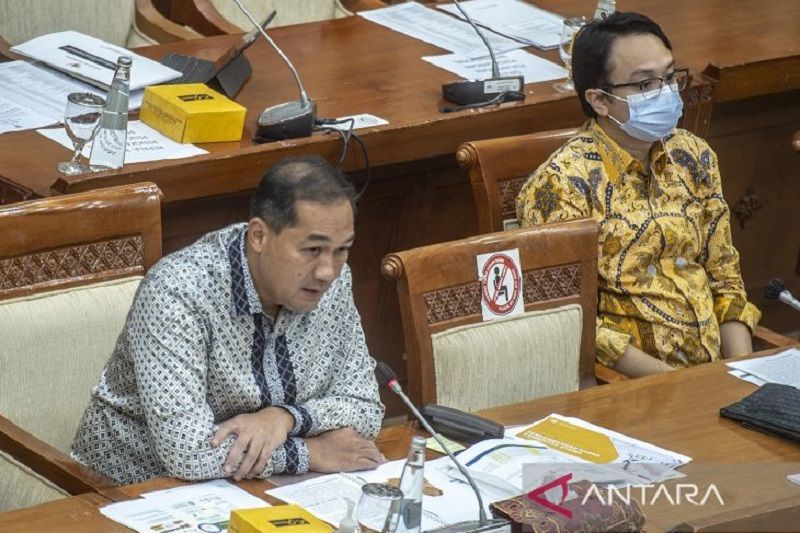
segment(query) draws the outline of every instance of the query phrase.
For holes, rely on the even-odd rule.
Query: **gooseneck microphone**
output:
[[[771,280],[770,280],[764,290],[764,297],[769,300],[778,300],[798,311],[800,311],[800,301],[792,295],[792,294],[787,288],[783,280],[776,278]]]
[[[398,395],[422,426],[438,443],[468,482],[475,494],[479,505],[479,520],[462,522],[428,531],[438,533],[483,533],[495,531],[510,531],[510,522],[502,519],[488,519],[484,507],[482,496],[474,480],[467,470],[458,460],[445,444],[438,433],[434,430],[407,396],[402,389],[393,370],[385,362],[378,362],[375,371],[378,382]]]
[[[443,99],[467,108],[504,102],[510,100],[523,100],[525,96],[523,91],[524,83],[524,76],[501,76],[493,48],[483,32],[462,7],[458,0],[453,0],[457,8],[479,36],[489,51],[492,67],[492,75],[491,79],[472,81],[460,81],[443,84],[442,89]],[[459,108],[442,108],[446,112],[459,110]]]
[[[263,142],[310,136],[316,119],[316,104],[308,97],[297,70],[285,54],[276,44],[268,34],[256,21],[246,8],[241,4],[240,0],[232,0],[278,54],[287,66],[293,75],[300,94],[299,100],[279,104],[268,108],[261,112],[257,121],[256,141]]]

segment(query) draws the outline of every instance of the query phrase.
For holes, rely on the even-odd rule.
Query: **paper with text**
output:
[[[522,75],[526,84],[558,79],[566,78],[568,72],[564,68],[548,60],[539,57],[523,50],[515,50],[496,55],[500,76]],[[490,57],[471,58],[457,54],[450,54],[437,56],[427,56],[422,58],[438,67],[453,73],[466,80],[480,80],[492,77],[492,63]]]
[[[800,388],[800,350],[796,348],[792,348],[774,355],[739,361],[728,362],[726,366],[742,371],[766,382],[782,384]]]
[[[208,153],[207,151],[192,144],[183,144],[175,142],[149,126],[139,121],[128,122],[128,129],[126,145],[125,164],[163,160],[180,159]],[[73,144],[62,127],[54,129],[39,129],[37,132],[69,149],[73,149]],[[83,155],[88,157],[91,151],[91,142],[84,147]]]

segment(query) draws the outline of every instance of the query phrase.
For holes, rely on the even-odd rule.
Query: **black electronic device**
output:
[[[422,414],[436,431],[449,438],[459,442],[473,444],[488,439],[500,439],[504,437],[504,427],[498,423],[457,409],[435,404],[427,404],[420,409]]]
[[[442,94],[444,99],[465,108],[470,108],[499,103],[512,100],[524,100],[524,76],[501,76],[493,48],[484,34],[467,13],[460,4],[458,0],[454,0],[455,5],[468,23],[472,26],[487,48],[491,59],[492,71],[492,77],[484,80],[466,80],[447,83],[442,85]],[[461,108],[443,107],[440,111],[447,112],[456,111]]]
[[[172,53],[166,54],[159,62],[164,65],[183,74],[180,78],[167,82],[172,84],[197,83],[204,83],[221,92],[230,98],[234,98],[252,74],[252,67],[243,52],[255,42],[259,33],[259,29],[255,28],[243,36],[241,40],[224,55],[215,62],[195,57]],[[267,18],[260,24],[259,28],[266,28],[276,16],[274,9]]]
[[[309,99],[296,69],[286,55],[276,44],[263,28],[261,28],[246,8],[241,4],[240,0],[233,0],[240,10],[250,21],[253,26],[279,55],[291,72],[299,90],[299,100],[275,105],[262,111],[258,119],[254,142],[265,142],[310,136],[316,121],[316,104]]]

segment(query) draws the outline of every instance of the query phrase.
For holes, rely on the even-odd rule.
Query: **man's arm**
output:
[[[742,355],[746,355],[753,352],[751,331],[744,323],[736,321],[729,321],[723,323],[720,328],[721,332],[721,349],[723,358],[730,358]]]
[[[213,447],[210,441],[215,433],[215,419],[207,399],[206,382],[210,333],[193,304],[173,287],[150,278],[142,283],[129,317],[131,355],[137,384],[152,444],[159,459],[169,475],[188,480],[199,480],[225,477],[229,475],[224,469],[230,457],[238,468],[241,459],[240,452],[243,442],[230,433]],[[266,466],[261,474],[265,477],[286,467],[287,445],[283,443],[286,437],[278,423],[269,427],[271,438],[262,440],[258,453],[260,459],[265,444],[280,444],[270,451]]]
[[[628,345],[627,349],[617,362],[614,369],[630,377],[634,378],[652,374],[660,373],[674,370],[674,368],[662,361],[651,356],[632,345]]]

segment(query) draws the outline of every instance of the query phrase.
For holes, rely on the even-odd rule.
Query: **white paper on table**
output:
[[[473,21],[499,34],[545,49],[558,47],[563,24],[563,17],[539,8],[523,0],[470,0],[459,3]],[[439,4],[438,8],[463,19],[463,15],[454,4]]]
[[[344,116],[335,118],[338,121],[347,121],[334,124],[326,124],[324,127],[338,129],[342,131],[348,131],[350,128],[350,124],[349,120],[352,119],[353,123],[352,129],[360,129],[370,127],[374,127],[389,124],[388,121],[380,117],[371,114],[364,113],[360,114]]]
[[[387,463],[374,470],[349,474],[335,474],[317,478],[296,484],[277,488],[265,492],[270,495],[283,501],[300,505],[320,519],[337,527],[346,514],[347,507],[343,498],[348,498],[357,504],[361,494],[361,486],[366,483],[385,483],[390,479],[400,479],[405,460],[400,460]],[[423,503],[422,530],[428,530],[467,520],[476,520],[479,516],[476,498],[469,485],[444,473],[449,458],[446,457],[425,463],[425,478],[428,484],[442,491],[440,496],[423,495]],[[366,524],[372,529],[381,530],[383,525],[382,517],[373,517],[373,522]],[[496,500],[490,499],[482,492],[487,511],[488,504]]]
[[[523,50],[515,50],[495,55],[501,76],[523,75],[525,84],[564,78],[568,75],[566,69],[548,60],[539,57]],[[422,58],[438,67],[453,73],[465,79],[472,80],[486,79],[492,77],[492,65],[490,56],[474,58],[453,54],[435,56],[427,56]]]
[[[566,417],[556,414],[551,415],[517,430],[515,436],[525,431],[531,426],[549,418],[558,420],[606,435],[611,441],[615,448],[618,455],[617,459],[607,464],[622,465],[623,471],[638,478],[647,483],[652,483],[673,477],[671,473],[677,468],[691,462],[691,457],[668,450],[649,443],[595,425],[580,419],[572,417]],[[578,462],[586,462],[575,455],[574,459]]]
[[[170,489],[143,494],[144,498],[108,505],[99,509],[103,515],[136,531],[146,533],[184,530],[199,531],[202,524],[214,525],[223,532],[227,531],[231,511],[235,509],[263,507],[270,507],[268,503],[223,480],[216,480],[210,482],[183,486]]]
[[[22,61],[0,62],[0,133],[45,127],[51,125],[62,123],[68,95],[74,92],[88,92],[106,98],[106,93],[100,89],[38,64]],[[130,93],[129,102],[129,110],[135,110],[141,106],[143,90]]]
[[[182,74],[157,62],[126,49],[87,35],[74,31],[64,31],[40,36],[12,47],[12,51],[44,63],[51,67],[108,90],[112,82],[118,58],[123,55],[132,57],[132,62],[129,87],[133,91],[152,85],[179,78]]]
[[[760,387],[768,382],[759,378],[741,370],[733,369],[728,372],[728,373],[733,376],[744,381],[748,382]]]
[[[358,14],[368,20],[409,36],[450,51],[466,56],[483,56],[488,54],[485,44],[471,26],[467,23],[433,9],[428,8],[414,1],[410,1],[385,8],[358,12]],[[526,45],[488,31],[484,31],[486,36],[496,53],[522,48]]]
[[[727,366],[739,370],[756,377],[766,382],[782,384],[800,388],[800,351],[795,347],[773,355],[740,361],[727,362]]]
[[[140,121],[130,121],[128,125],[128,130],[126,143],[125,164],[174,159],[180,159],[208,153],[207,151],[192,144],[182,144],[176,142]],[[63,127],[53,129],[39,129],[37,132],[71,150],[74,146]],[[84,147],[82,154],[88,158],[91,151],[91,142]]]

